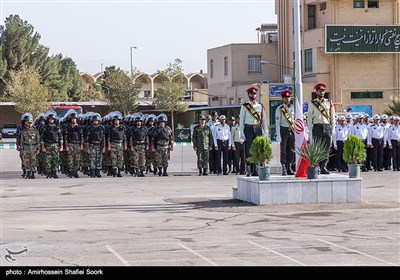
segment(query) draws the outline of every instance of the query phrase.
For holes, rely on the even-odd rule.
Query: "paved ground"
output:
[[[400,172],[387,171],[362,173],[362,203],[258,206],[232,199],[232,188],[236,183],[235,175],[197,177],[194,151],[188,146],[175,148],[172,157],[169,177],[148,176],[144,178],[131,177],[91,179],[87,177],[76,179],[67,178],[26,180],[20,178],[19,161],[16,150],[0,150],[1,200],[1,265],[35,266],[39,265],[122,266],[324,266],[396,266],[400,265],[400,217],[399,204]],[[14,255],[14,263],[6,259],[6,250],[18,251],[28,248],[28,253]],[[272,172],[279,172],[274,159]]]

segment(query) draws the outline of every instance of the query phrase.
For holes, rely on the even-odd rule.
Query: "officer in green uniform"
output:
[[[33,117],[30,113],[26,113],[30,115],[26,118],[26,123],[20,134],[20,139],[21,149],[23,161],[23,165],[25,168],[25,179],[35,179],[35,174],[37,167],[37,156],[39,152],[40,146],[40,136],[39,132],[33,125]]]
[[[83,149],[83,130],[81,126],[77,123],[77,119],[78,115],[76,112],[71,112],[67,117],[68,123],[64,130],[64,139],[65,149],[67,153],[67,157],[68,175],[70,178],[74,177],[79,179],[78,170],[80,166],[81,152]]]
[[[325,143],[326,149],[330,149],[334,127],[335,127],[335,111],[334,106],[332,101],[324,97],[325,95],[326,84],[322,83],[318,83],[313,87],[316,91],[317,98],[311,101],[309,106],[308,113],[308,119],[307,121],[309,129],[310,138],[313,142],[317,139],[322,139]],[[321,174],[330,174],[326,166],[329,158],[327,158],[319,163],[320,167]]]
[[[199,121],[199,125],[195,126],[193,130],[193,135],[192,140],[193,144],[193,148],[196,153],[197,157],[197,165],[199,172],[199,176],[204,175],[204,176],[208,175],[209,152],[210,152],[213,146],[213,139],[212,132],[210,127],[206,125],[206,117],[202,115]]]
[[[56,123],[56,113],[51,110],[46,113],[46,124],[43,128],[41,132],[41,148],[45,155],[45,160],[46,178],[59,178],[57,174],[58,169],[59,165],[59,152],[63,150],[63,139],[61,129]]]
[[[295,118],[294,113],[294,107],[291,103],[292,91],[287,89],[281,93],[283,103],[277,107],[275,114],[276,122],[276,129],[277,135],[276,139],[280,144],[280,160],[282,167],[282,175],[295,175],[292,169],[292,165],[294,161],[294,153],[293,151],[295,147],[294,122]]]

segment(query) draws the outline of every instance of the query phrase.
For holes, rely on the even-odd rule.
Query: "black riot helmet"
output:
[[[21,115],[21,124],[25,124],[25,122],[29,121],[33,121],[33,117],[31,113],[27,112]]]
[[[162,114],[159,115],[157,119],[157,122],[167,122],[167,116],[166,115],[162,113]]]
[[[96,113],[91,117],[91,122],[95,121],[99,121],[100,122],[101,121],[101,117],[100,114]]]
[[[78,119],[78,114],[75,112],[73,112],[69,114],[67,120],[69,121],[73,119]]]

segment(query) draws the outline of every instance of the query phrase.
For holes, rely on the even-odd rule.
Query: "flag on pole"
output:
[[[307,142],[308,136],[306,131],[305,128],[303,120],[303,115],[302,113],[303,111],[299,101],[297,99],[296,102],[296,106],[295,127],[295,146],[297,147],[301,147],[301,149],[303,149],[307,146]],[[296,164],[297,170],[295,176],[296,177],[307,177],[307,173],[306,168],[310,164],[298,155],[296,155]]]

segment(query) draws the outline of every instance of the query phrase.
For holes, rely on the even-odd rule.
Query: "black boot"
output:
[[[116,168],[112,168],[112,176],[115,177],[117,176],[117,169]]]
[[[163,170],[163,174],[161,175],[165,176],[168,176],[167,169],[167,167],[164,167]]]
[[[46,173],[46,178],[52,178],[52,174],[54,174],[50,171],[44,173]]]
[[[25,171],[25,175],[24,178],[26,179],[30,178],[30,172],[32,171]]]
[[[292,169],[292,164],[288,163],[286,164],[287,170],[287,175],[294,175],[294,173]]]
[[[147,166],[146,169],[145,174],[149,174],[148,173],[150,170],[150,166]]]
[[[26,172],[24,168],[23,170],[23,174],[22,172],[21,177],[25,178],[26,174]]]
[[[124,171],[120,168],[118,168],[117,178],[118,177],[122,177],[121,171]]]
[[[134,167],[130,167],[130,172],[129,173],[132,177],[135,173],[135,168]]]
[[[95,177],[95,169],[90,169],[90,177],[93,178]]]
[[[74,178],[79,178],[79,175],[77,170],[75,170],[74,173]]]
[[[100,169],[96,169],[95,172],[95,174],[97,178],[101,178],[102,177],[100,171]]]
[[[113,170],[111,166],[107,166],[108,172],[107,171],[107,176],[113,176]]]
[[[139,172],[138,177],[145,177],[144,172],[144,171],[142,168]]]
[[[158,170],[158,175],[161,176],[162,174],[162,167],[159,167]]]
[[[133,170],[133,176],[136,177],[140,175],[139,169],[137,168],[133,168],[134,172]]]
[[[208,169],[207,168],[203,168],[203,176],[207,176],[209,173],[208,174]]]
[[[54,171],[52,172],[53,176],[52,174],[53,178],[59,178],[58,174],[57,176],[57,171]]]
[[[203,175],[202,174],[202,169],[201,168],[197,169],[199,170],[199,176]]]
[[[285,176],[287,175],[287,170],[286,166],[288,166],[286,164],[282,164],[282,175]]]
[[[35,173],[36,172],[32,171],[31,170],[30,179],[35,179]]]
[[[153,174],[156,175],[157,175],[157,169],[158,168],[154,167]]]

